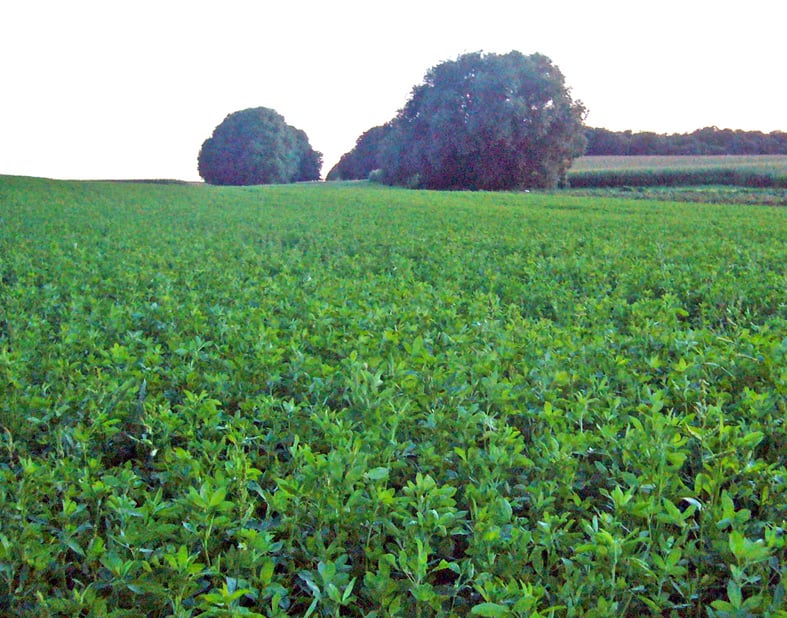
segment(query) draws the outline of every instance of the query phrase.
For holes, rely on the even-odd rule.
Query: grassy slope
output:
[[[484,616],[561,605],[558,615],[638,615],[648,611],[702,612],[712,600],[773,610],[783,589],[785,512],[785,399],[787,218],[782,210],[536,195],[413,192],[360,184],[233,188],[66,182],[0,178],[0,249],[3,302],[0,317],[0,418],[4,458],[0,467],[0,610],[19,616],[125,609],[155,615],[204,611],[302,615],[313,602],[320,612],[360,615],[375,609],[408,615],[467,614],[474,606]]]

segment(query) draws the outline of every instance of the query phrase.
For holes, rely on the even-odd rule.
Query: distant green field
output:
[[[751,155],[745,156],[596,156],[578,158],[569,172],[568,178],[572,187],[725,185],[765,188],[787,188],[787,155]]]
[[[707,169],[730,168],[787,174],[787,155],[724,155],[720,156],[598,156],[582,157],[576,160],[570,170],[574,171],[644,170],[655,169]]]
[[[787,542],[787,210],[755,206],[705,205],[537,194],[408,191],[361,183],[235,188],[134,183],[66,182],[0,176],[0,616],[514,616],[783,615]]]

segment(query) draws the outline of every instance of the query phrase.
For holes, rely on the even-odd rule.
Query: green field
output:
[[[785,616],[787,486],[787,213],[784,209],[531,194],[406,191],[362,183],[230,188],[0,178],[0,616]]]
[[[588,156],[577,159],[572,166],[571,171],[598,171],[650,169],[668,169],[672,170],[691,169],[720,169],[729,168],[742,169],[766,173],[771,172],[787,175],[787,155],[714,155],[712,156]]]
[[[787,200],[787,155],[742,155],[738,156],[590,156],[577,159],[568,173],[568,182],[572,188],[623,187],[655,187],[662,188],[707,186],[742,187],[772,190],[763,196],[766,203],[781,205]],[[723,201],[737,201],[735,197]]]

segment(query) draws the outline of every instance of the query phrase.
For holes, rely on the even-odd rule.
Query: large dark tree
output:
[[[200,176],[208,183],[219,185],[249,185],[292,182],[319,179],[323,155],[311,148],[306,133],[287,124],[282,116],[272,109],[260,107],[239,111],[227,116],[203,144],[198,157],[198,168]]]
[[[374,127],[365,132],[359,137],[353,150],[342,156],[340,160],[330,171],[325,180],[344,180],[367,179],[371,171],[381,167],[380,155],[381,145],[388,135],[391,128],[390,124]]]
[[[555,186],[561,181],[574,158],[582,154],[585,144],[582,124],[586,108],[572,99],[560,71],[547,57],[540,54],[526,55],[513,51],[505,55],[472,53],[438,65],[427,72],[424,83],[415,87],[408,102],[395,119],[379,155],[384,182],[435,189],[463,188],[489,190]]]

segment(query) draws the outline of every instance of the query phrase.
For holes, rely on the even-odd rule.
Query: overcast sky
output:
[[[268,106],[282,114],[288,123],[306,131],[314,148],[324,153],[324,175],[362,132],[393,117],[429,67],[469,51],[544,53],[562,70],[573,95],[589,108],[588,125],[615,129],[685,132],[706,126],[764,131],[787,130],[787,35],[787,3],[782,0],[658,0],[521,0],[262,1],[218,0],[211,2],[171,0],[0,0],[0,173],[61,178],[172,178],[198,180],[196,158],[202,143],[227,114],[247,107]]]

